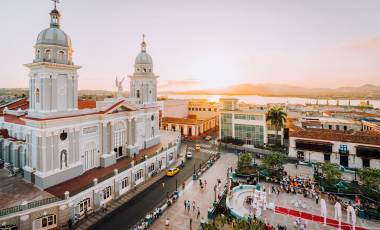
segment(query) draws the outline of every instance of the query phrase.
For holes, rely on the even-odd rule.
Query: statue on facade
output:
[[[123,95],[123,86],[122,86],[124,79],[125,81],[125,77],[123,78],[121,78],[123,79],[119,81],[117,76],[116,75],[115,84],[117,88],[117,97],[122,97]]]

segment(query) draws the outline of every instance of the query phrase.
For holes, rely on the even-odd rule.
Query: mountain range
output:
[[[176,92],[178,94],[195,94],[218,95],[247,95],[270,96],[304,97],[323,98],[351,98],[362,99],[366,98],[379,99],[380,97],[380,86],[368,84],[356,87],[327,88],[308,88],[288,85],[282,84],[240,84],[227,87],[221,88],[213,88],[201,90],[196,90]]]

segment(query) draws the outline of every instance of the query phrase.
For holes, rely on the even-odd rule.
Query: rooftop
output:
[[[314,129],[310,128],[308,129],[303,129],[291,130],[290,137],[294,137],[312,139],[318,140],[335,141],[354,143],[366,144],[375,145],[380,145],[380,134],[374,132],[362,131],[344,131],[340,130],[320,129]]]
[[[19,205],[24,201],[28,201],[28,202],[37,200],[41,200],[47,198],[52,197],[52,195],[44,191],[42,191],[32,185],[32,184],[25,182],[21,176],[9,176],[7,169],[0,169],[0,209],[4,208],[11,207]]]

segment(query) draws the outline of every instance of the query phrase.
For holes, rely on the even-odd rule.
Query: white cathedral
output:
[[[29,95],[28,108],[21,109],[22,105],[16,109],[5,107],[0,117],[0,159],[10,170],[22,170],[26,180],[43,189],[50,187],[76,177],[91,169],[99,167],[107,167],[115,163],[119,158],[137,155],[140,150],[156,145],[160,143],[159,119],[159,106],[156,101],[157,93],[157,80],[158,76],[153,73],[153,65],[151,56],[146,52],[146,41],[141,42],[141,51],[135,59],[134,72],[130,77],[130,89],[129,98],[124,98],[121,94],[122,87],[121,82],[117,81],[119,92],[116,98],[96,102],[96,106],[84,108],[78,106],[78,71],[81,67],[73,63],[73,50],[70,38],[60,27],[60,13],[55,7],[50,13],[50,27],[40,32],[35,45],[35,54],[33,62],[25,65],[30,70],[29,77]]]

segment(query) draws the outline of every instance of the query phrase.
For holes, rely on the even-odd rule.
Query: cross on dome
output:
[[[59,1],[61,0],[50,0],[54,2],[54,9],[56,9],[56,4],[61,2]]]
[[[60,15],[61,16],[59,12],[56,7],[56,4],[60,2],[60,0],[50,0],[54,2],[54,9],[50,12],[51,20],[50,27],[55,28],[59,28],[60,26],[60,22],[59,24],[60,19]]]
[[[146,52],[146,45],[147,47],[145,40],[145,34],[143,34],[142,37],[141,50],[142,52]]]

